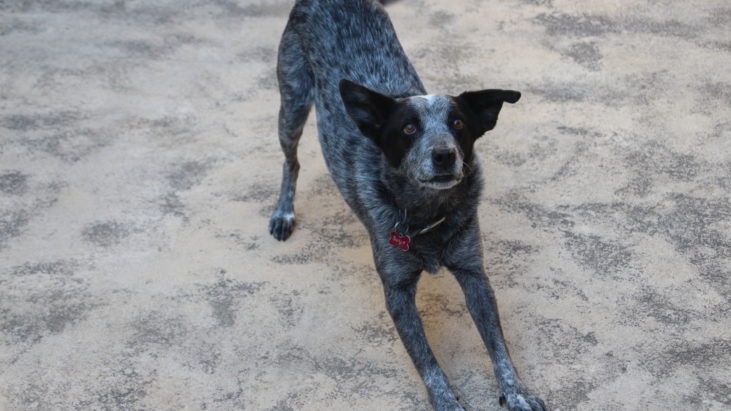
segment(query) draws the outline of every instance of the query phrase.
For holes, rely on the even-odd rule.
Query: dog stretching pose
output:
[[[495,298],[484,271],[477,208],[483,184],[479,162],[473,150],[474,141],[494,127],[503,102],[516,103],[521,93],[508,90],[485,90],[462,93],[458,96],[428,95],[400,45],[390,21],[379,3],[369,0],[297,0],[280,42],[277,71],[281,97],[278,128],[280,143],[285,155],[280,196],[269,225],[270,233],[279,240],[286,240],[293,230],[295,219],[293,203],[298,172],[297,145],[313,101],[316,106],[319,137],[328,169],[345,200],[368,230],[376,267],[384,287],[386,305],[398,332],[426,387],[433,407],[438,410],[463,410],[427,342],[415,303],[416,284],[423,270],[433,273],[444,265],[453,273],[465,294],[466,304],[491,357],[501,392],[500,403],[512,410],[546,410],[542,400],[529,393],[514,369],[502,334]]]

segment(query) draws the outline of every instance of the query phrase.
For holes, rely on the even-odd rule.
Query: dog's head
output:
[[[363,135],[371,139],[381,148],[389,165],[412,180],[418,186],[439,190],[451,188],[459,183],[463,177],[465,165],[471,161],[474,142],[487,131],[494,128],[500,111],[504,102],[515,103],[520,99],[520,93],[512,90],[486,90],[463,93],[456,97],[441,95],[415,96],[401,99],[394,99],[347,80],[340,80],[340,93],[347,112]]]

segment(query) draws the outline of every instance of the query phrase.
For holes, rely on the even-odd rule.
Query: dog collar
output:
[[[389,244],[402,249],[402,251],[408,251],[410,248],[409,244],[410,244],[412,238],[430,231],[437,227],[447,219],[443,217],[410,235],[408,227],[402,227],[402,230],[399,230],[399,225],[406,220],[406,212],[404,209],[404,217],[402,221],[397,221],[393,229],[390,234]]]

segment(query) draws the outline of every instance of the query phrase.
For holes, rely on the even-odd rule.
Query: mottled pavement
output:
[[[282,160],[275,129],[278,100],[274,70],[277,43],[292,1],[219,0],[117,1],[0,0],[0,410],[122,409],[373,410],[426,410],[426,393],[385,311],[380,283],[373,269],[366,234],[337,193],[325,169],[311,118],[302,141],[297,230],[287,243],[276,243],[265,230],[277,195]],[[728,1],[553,1],[403,0],[387,7],[407,52],[431,92],[452,93],[479,87],[513,88],[524,92],[520,103],[506,108],[497,129],[477,143],[488,181],[480,212],[487,269],[497,293],[507,340],[521,377],[554,409],[604,410],[731,409],[731,8]],[[497,393],[488,358],[449,272],[423,277],[417,299],[432,346],[468,410],[497,410]]]

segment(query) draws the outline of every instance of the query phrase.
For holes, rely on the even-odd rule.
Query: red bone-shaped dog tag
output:
[[[409,244],[411,240],[409,236],[407,235],[402,236],[396,232],[391,232],[389,243],[391,245],[399,247],[404,251],[409,251]]]

